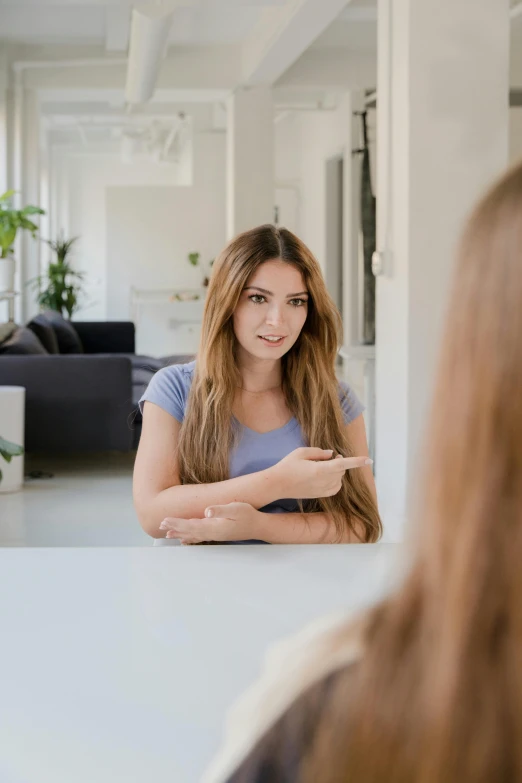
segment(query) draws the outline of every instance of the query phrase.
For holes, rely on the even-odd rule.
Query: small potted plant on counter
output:
[[[14,456],[15,457],[23,455],[24,451],[23,447],[17,445],[7,440],[0,436],[0,456],[9,464]],[[2,472],[0,468],[0,485],[2,480]]]

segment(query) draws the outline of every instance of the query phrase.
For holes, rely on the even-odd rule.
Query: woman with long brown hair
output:
[[[134,473],[134,501],[141,524],[150,536],[176,538],[186,543],[210,542],[325,543],[378,540],[381,530],[361,404],[349,386],[336,380],[335,363],[341,339],[341,318],[326,289],[318,262],[305,245],[290,231],[265,224],[233,238],[215,262],[205,304],[200,345],[196,361],[161,369],[153,378],[140,403],[143,413],[143,427]]]
[[[280,660],[273,689],[257,686],[243,704],[240,727],[232,723],[229,744],[205,780],[214,783],[410,783],[520,783],[522,779],[522,427],[522,414],[517,407],[522,397],[522,165],[506,174],[478,206],[465,230],[458,261],[426,446],[424,477],[415,515],[423,522],[414,543],[415,554],[410,572],[397,592],[353,624],[338,623],[306,646],[294,645],[285,667]]]

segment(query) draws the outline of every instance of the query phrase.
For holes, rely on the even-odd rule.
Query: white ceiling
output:
[[[84,126],[86,137],[99,135],[100,131],[92,117],[108,117],[105,133],[109,133],[115,120],[123,127],[140,120],[149,126],[158,115],[175,124],[180,110],[195,117],[194,127],[221,127],[215,119],[228,94],[241,82],[238,67],[252,58],[254,79],[249,83],[263,83],[263,78],[274,84],[275,105],[286,111],[293,106],[333,106],[345,90],[355,86],[373,89],[371,73],[375,71],[377,43],[377,0],[198,0],[160,0],[175,7],[169,50],[171,69],[163,69],[163,78],[151,104],[134,109],[134,120],[125,112],[123,94],[125,67],[112,79],[117,69],[112,65],[106,81],[83,73],[76,78],[76,69],[55,69],[38,87],[46,125],[57,140],[78,132],[76,126]],[[144,0],[0,0],[0,68],[2,43],[7,44],[10,59],[33,60],[91,58],[126,58],[132,6]],[[522,15],[512,22],[512,84],[522,86]],[[271,78],[273,60],[278,60],[275,78]],[[509,0],[512,6],[520,4],[522,0]]]
[[[322,49],[329,61],[347,50],[376,58],[376,0],[235,0],[161,0],[175,7],[169,43],[169,55],[175,80],[171,85],[168,72],[150,104],[135,109],[132,116],[125,111],[123,93],[125,66],[121,65],[121,75],[111,79],[117,68],[111,66],[106,82],[77,68],[44,69],[37,85],[43,117],[43,129],[54,143],[84,142],[114,139],[117,135],[115,128],[158,126],[158,120],[165,131],[177,122],[179,112],[183,111],[194,117],[193,127],[222,129],[222,107],[228,93],[237,85],[230,76],[211,78],[221,66],[224,73],[234,73],[234,61],[240,66],[252,56],[254,84],[273,72],[272,63],[279,59],[279,72],[284,73],[286,56],[289,65],[298,65],[308,54],[316,59]],[[132,7],[142,0],[0,0],[0,47],[7,43],[10,60],[30,61],[119,58],[126,58]],[[303,71],[303,79],[294,70],[291,84],[285,86],[278,75],[275,79],[275,104],[286,110],[292,106],[333,106],[345,88],[342,83],[330,85],[328,77],[310,82],[306,74],[317,70],[314,59]],[[183,82],[183,73],[194,73],[201,66],[200,83]],[[229,52],[230,65],[227,70],[224,63]],[[256,60],[261,60],[262,67],[256,71]],[[210,79],[205,83],[205,63]],[[277,37],[283,41],[277,49]],[[37,75],[31,68],[31,78]]]
[[[82,44],[91,45],[105,45],[113,27],[128,28],[133,1],[127,0],[81,0],[0,0],[0,38],[13,42],[29,44],[50,45]],[[170,40],[172,44],[185,45],[228,44],[240,42],[254,29],[264,9],[285,5],[286,0],[209,0],[200,3],[182,0],[176,4]]]
[[[0,0],[0,39],[14,43],[43,46],[64,45],[81,45],[104,46],[114,37],[114,28],[119,28],[122,40],[127,39],[130,16],[134,0]],[[238,44],[251,34],[271,9],[289,5],[289,0],[175,0],[174,18],[170,38],[171,45],[207,45]],[[376,45],[376,0],[346,0],[347,5],[329,31],[318,39],[318,46],[347,45],[359,49]]]

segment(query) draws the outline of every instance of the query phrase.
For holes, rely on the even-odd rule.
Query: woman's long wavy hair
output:
[[[309,749],[303,783],[485,783],[521,783],[522,771],[522,166],[516,167],[493,188],[475,210],[463,237],[446,328],[426,447],[427,461],[417,515],[422,521],[412,571],[399,592],[372,612],[367,633],[367,651],[357,670],[356,683],[350,693],[340,691],[319,729],[315,752]]]
[[[307,318],[297,341],[282,359],[282,384],[288,407],[300,424],[306,442],[315,447],[331,449],[346,456],[354,456],[346,432],[339,400],[339,386],[335,373],[335,362],[341,338],[341,318],[327,290],[317,261],[305,245],[290,230],[264,225],[238,235],[227,245],[214,264],[205,304],[200,345],[185,418],[181,429],[178,455],[182,483],[211,483],[229,478],[229,455],[237,435],[232,426],[232,408],[237,388],[242,384],[237,359],[237,340],[234,333],[232,317],[242,292],[252,274],[265,261],[280,259],[295,266],[301,273],[309,293]],[[381,524],[375,501],[359,471],[347,471],[338,495],[304,503],[305,511],[323,511],[333,516],[339,536],[348,529],[354,530],[354,519],[360,520],[364,528],[363,541],[374,542],[381,536]]]

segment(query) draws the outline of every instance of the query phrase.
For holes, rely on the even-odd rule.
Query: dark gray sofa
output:
[[[129,451],[137,447],[141,430],[141,416],[136,404],[154,373],[167,364],[188,361],[194,357],[178,356],[159,358],[135,355],[135,331],[133,322],[68,322],[56,313],[43,313],[24,327],[17,327],[9,338],[0,344],[0,385],[18,385],[26,388],[26,422],[25,445],[28,452],[58,452],[63,453],[112,450]]]

